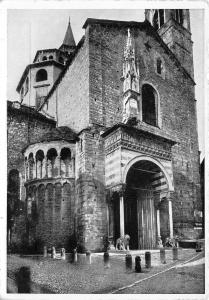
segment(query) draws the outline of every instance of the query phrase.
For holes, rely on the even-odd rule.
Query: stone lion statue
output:
[[[124,237],[121,237],[116,240],[116,250],[129,250],[129,247],[130,237],[127,233]]]

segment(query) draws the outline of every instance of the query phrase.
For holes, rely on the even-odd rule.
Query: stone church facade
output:
[[[27,66],[18,84],[17,90],[20,94],[20,102],[8,102],[8,201],[11,207],[15,202],[22,203],[22,210],[14,219],[14,224],[8,231],[8,239],[15,238],[20,243],[31,243],[38,240],[49,246],[65,246],[73,235],[82,250],[98,251],[103,249],[106,236],[113,245],[118,237],[130,234],[130,249],[152,249],[156,247],[158,238],[164,240],[175,235],[188,239],[197,238],[201,235],[201,213],[199,160],[196,109],[196,102],[194,92],[192,41],[191,36],[189,10],[145,10],[145,22],[134,22],[92,19],[87,19],[83,26],[85,34],[76,46],[70,22],[63,43],[59,49],[38,50],[32,64]]]

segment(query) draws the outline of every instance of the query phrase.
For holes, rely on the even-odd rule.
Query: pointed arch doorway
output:
[[[123,196],[124,218],[124,233],[130,235],[130,249],[152,249],[156,247],[157,243],[157,239],[161,237],[163,240],[167,237],[173,235],[173,231],[172,208],[171,201],[168,201],[167,210],[160,211],[162,196],[163,199],[168,198],[170,188],[169,184],[171,183],[168,179],[168,175],[164,173],[161,167],[152,160],[140,159],[139,161],[135,161],[126,169],[125,180],[126,188]]]

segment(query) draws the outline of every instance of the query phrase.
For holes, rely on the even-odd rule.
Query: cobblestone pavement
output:
[[[122,287],[159,272],[181,262],[183,262],[197,255],[195,249],[179,250],[178,261],[173,261],[172,250],[166,250],[166,264],[161,264],[159,251],[152,251],[152,266],[149,270],[145,268],[144,251],[131,251],[133,262],[132,269],[126,269],[125,264],[125,253],[110,253],[110,257],[109,264],[104,264],[103,258],[103,254],[92,254],[92,261],[89,265],[85,260],[85,255],[78,255],[78,263],[70,263],[67,256],[66,261],[56,260],[50,258],[36,257],[22,257],[14,255],[8,255],[7,264],[8,277],[10,281],[14,279],[15,273],[21,266],[29,266],[31,271],[31,278],[32,282],[41,286],[43,291],[48,294],[50,290],[53,293],[85,294],[92,293],[110,293]],[[134,269],[134,261],[136,254],[141,256],[142,273],[136,273]],[[34,293],[38,293],[38,291],[34,291]]]
[[[117,292],[117,294],[204,294],[205,290],[204,283],[204,264],[199,265],[194,266],[190,265],[185,267],[177,268],[172,269],[155,277],[146,280],[130,287],[124,289]]]

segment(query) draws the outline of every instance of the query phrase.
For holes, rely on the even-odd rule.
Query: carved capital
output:
[[[108,203],[109,201],[109,203],[113,201],[117,198],[120,197],[124,196],[125,191],[126,189],[126,185],[124,184],[119,184],[106,190],[106,198]]]
[[[168,201],[173,201],[174,197],[174,191],[168,191],[167,198]]]

